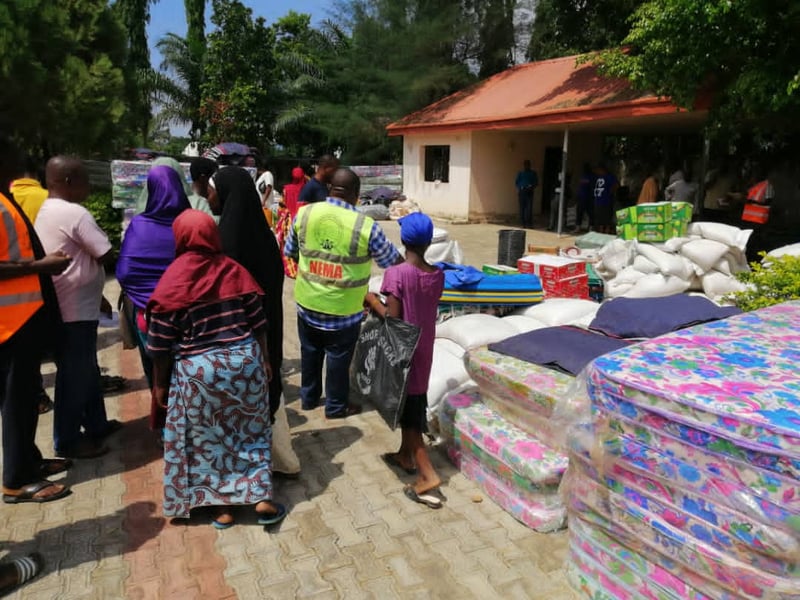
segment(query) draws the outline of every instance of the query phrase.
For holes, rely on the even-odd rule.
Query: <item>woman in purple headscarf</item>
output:
[[[123,301],[126,305],[131,327],[135,336],[149,388],[152,389],[152,363],[146,351],[146,326],[144,320],[144,312],[148,302],[162,275],[175,258],[175,240],[172,228],[173,221],[182,212],[190,207],[180,176],[169,166],[156,166],[150,169],[147,179],[147,204],[143,213],[134,216],[125,232],[116,269],[116,275],[124,294]],[[164,413],[155,405],[151,409],[150,424],[153,429],[163,428]]]

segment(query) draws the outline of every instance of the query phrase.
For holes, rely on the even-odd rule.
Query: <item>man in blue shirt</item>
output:
[[[532,215],[534,191],[538,184],[538,175],[531,167],[531,160],[525,160],[523,164],[523,170],[518,173],[516,177],[515,183],[518,193],[521,226],[524,228],[532,228],[533,224],[533,220]]]
[[[309,180],[303,187],[299,194],[298,201],[298,206],[318,202],[324,202],[328,196],[328,187],[334,174],[339,167],[339,160],[333,156],[325,154],[320,159],[314,177]]]

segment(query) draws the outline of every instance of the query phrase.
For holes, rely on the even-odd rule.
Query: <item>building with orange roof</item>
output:
[[[700,133],[707,117],[706,106],[697,106],[691,111],[678,108],[668,99],[632,89],[628,81],[601,75],[594,64],[578,62],[578,55],[516,66],[444,98],[389,125],[387,131],[389,135],[403,136],[404,193],[431,215],[458,220],[503,220],[517,215],[518,207],[513,181],[524,159],[530,159],[542,182],[536,193],[534,213],[541,213],[543,189],[556,187],[561,170],[577,175],[583,162],[595,164],[602,159],[603,139],[608,135]]]

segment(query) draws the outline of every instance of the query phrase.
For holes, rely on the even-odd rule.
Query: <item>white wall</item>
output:
[[[404,137],[403,150],[403,192],[406,197],[419,203],[423,211],[430,215],[455,220],[466,220],[469,216],[469,194],[472,132],[448,134],[410,134]],[[424,177],[424,147],[431,145],[450,145],[450,163],[449,182],[425,182]]]
[[[473,133],[470,208],[470,219],[475,220],[517,220],[519,211],[517,192],[514,184],[517,173],[522,169],[524,159],[531,160],[532,167],[539,175],[540,185],[534,194],[534,214],[541,213],[541,188],[544,157],[546,146],[561,146],[561,134],[521,131],[488,131]]]
[[[518,220],[519,207],[514,181],[525,159],[531,160],[533,169],[539,174],[540,184],[534,195],[534,215],[540,215],[542,211],[542,190],[545,149],[549,147],[561,148],[563,144],[563,132],[501,131],[478,131],[474,132],[435,135],[412,134],[404,137],[403,192],[408,198],[418,202],[424,211],[430,215],[459,220],[503,222]],[[594,165],[602,159],[602,134],[570,134],[568,166],[574,192],[584,161]],[[450,182],[438,184],[424,181],[424,149],[425,145],[450,145]]]

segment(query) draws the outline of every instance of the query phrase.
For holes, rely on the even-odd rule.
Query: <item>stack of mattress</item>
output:
[[[520,274],[510,275],[494,275],[482,273],[470,267],[461,267],[468,274],[462,278],[451,271],[446,270],[445,285],[439,304],[439,321],[456,316],[479,313],[504,316],[521,307],[530,306],[542,302],[544,298],[541,283],[537,276]]]
[[[477,482],[492,499],[518,520],[537,531],[548,532],[565,526],[566,509],[557,490],[568,465],[566,453],[559,449],[561,438],[558,427],[552,427],[549,419],[556,405],[565,397],[574,378],[563,373],[490,351],[484,347],[469,351],[466,358],[467,370],[478,386],[477,390],[445,396],[440,409],[439,422],[442,437],[451,458],[467,477]]]
[[[591,423],[575,428],[570,438],[570,470],[568,492],[570,523],[570,577],[574,586],[589,598],[726,599],[800,599],[800,377],[796,374],[800,353],[800,303],[789,303],[672,333],[598,358],[589,369],[587,380],[593,415]]]

